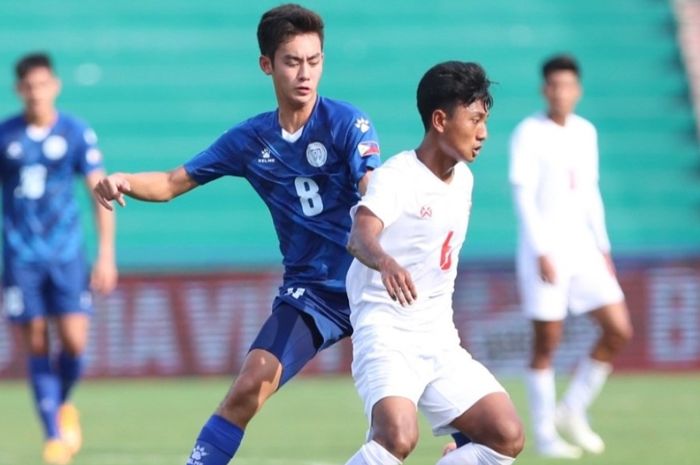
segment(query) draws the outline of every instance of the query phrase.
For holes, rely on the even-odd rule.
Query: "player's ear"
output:
[[[431,118],[431,125],[437,132],[441,133],[444,131],[445,125],[447,118],[447,113],[443,110],[437,109],[432,112]]]
[[[268,75],[272,74],[273,68],[272,62],[270,58],[262,54],[259,58],[259,65],[262,71],[267,75]]]

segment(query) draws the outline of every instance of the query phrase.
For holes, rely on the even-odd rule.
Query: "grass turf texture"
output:
[[[85,440],[83,451],[72,461],[73,465],[163,465],[184,464],[190,448],[201,426],[226,391],[229,381],[225,379],[105,380],[84,382],[78,391],[75,400],[81,410]],[[700,452],[700,373],[667,375],[655,374],[613,376],[591,411],[593,424],[607,442],[607,452],[601,456],[586,456],[578,462],[547,460],[550,464],[563,463],[632,465],[658,464],[697,465]],[[362,443],[366,429],[360,401],[349,378],[301,378],[292,382],[272,399],[250,426],[234,463],[242,465],[320,465],[343,464]],[[40,465],[41,435],[26,386],[23,382],[0,382],[0,465]],[[435,463],[446,438],[434,438],[421,417],[421,436],[418,447],[405,463],[411,465]],[[505,384],[525,421],[527,417],[524,388],[520,380],[506,380]],[[517,463],[525,465],[542,463],[528,444]]]

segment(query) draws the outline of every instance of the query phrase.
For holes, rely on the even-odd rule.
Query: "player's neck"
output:
[[[556,124],[560,126],[565,126],[568,118],[568,114],[563,114],[555,113],[551,111],[547,113],[548,118],[554,122]]]
[[[301,106],[286,105],[280,104],[278,113],[279,123],[282,128],[289,133],[294,133],[304,126],[309,119],[315,106],[316,100],[315,99]]]
[[[441,156],[436,145],[428,143],[424,140],[419,147],[415,150],[418,160],[439,179],[448,184],[452,179],[456,162],[450,158],[445,156]]]
[[[54,108],[50,108],[42,111],[34,111],[27,109],[24,114],[25,119],[28,124],[42,128],[49,127],[54,125],[57,118],[57,112]]]

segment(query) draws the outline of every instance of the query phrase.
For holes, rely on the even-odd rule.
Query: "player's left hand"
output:
[[[93,267],[91,277],[90,286],[93,291],[103,295],[109,294],[116,286],[118,278],[118,272],[114,261],[106,258],[98,258]]]
[[[607,266],[608,270],[613,277],[617,276],[616,275],[616,268],[613,260],[610,253],[603,253],[603,256]]]
[[[382,281],[392,300],[399,302],[401,306],[406,306],[412,304],[417,298],[417,292],[409,272],[401,266],[391,257],[387,257],[381,264],[378,271],[380,272]]]
[[[446,443],[443,447],[442,452],[442,456],[444,456],[453,451],[457,449],[457,445],[454,441]]]

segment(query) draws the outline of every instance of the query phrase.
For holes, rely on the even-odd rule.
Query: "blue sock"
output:
[[[34,396],[35,404],[47,439],[55,439],[59,437],[57,421],[57,413],[60,402],[60,382],[58,377],[52,367],[48,356],[30,356],[28,366],[30,382]]]
[[[460,432],[456,433],[453,433],[452,436],[458,448],[463,446],[471,442],[472,442],[470,438]]]
[[[61,383],[61,403],[65,403],[68,398],[72,389],[80,378],[83,370],[83,357],[80,355],[73,355],[66,352],[61,352],[58,358],[58,373]]]
[[[222,417],[218,415],[212,415],[202,429],[191,453],[186,463],[188,465],[227,465],[237,450],[242,440],[244,433],[242,429]]]

